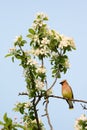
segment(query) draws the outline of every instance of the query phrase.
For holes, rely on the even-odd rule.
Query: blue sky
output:
[[[13,41],[15,37],[21,34],[25,37],[27,33],[27,31],[30,27],[34,19],[35,14],[38,12],[42,12],[46,13],[49,17],[48,26],[49,24],[50,28],[54,29],[61,33],[74,38],[76,44],[77,50],[75,51],[70,52],[68,56],[69,56],[71,67],[66,74],[67,75],[62,75],[61,79],[59,79],[55,87],[54,93],[55,91],[57,95],[61,96],[61,88],[59,84],[59,81],[66,78],[72,87],[74,93],[74,97],[77,99],[82,99],[87,100],[87,80],[86,76],[87,72],[87,57],[86,59],[87,53],[87,4],[87,0],[79,1],[81,0],[60,0],[43,0],[45,1],[37,0],[16,0],[14,1],[10,0],[6,1],[4,0],[0,0],[0,54],[0,75],[1,79],[0,90],[0,120],[5,112],[7,112],[9,116],[13,117],[17,115],[17,113],[12,112],[12,109],[17,101],[21,101],[27,99],[23,97],[18,97],[18,93],[24,90],[25,90],[25,84],[24,79],[22,73],[22,69],[18,66],[18,62],[16,61],[13,65],[10,58],[5,59],[7,58],[3,57],[8,53],[9,47],[10,49],[13,45]],[[66,130],[74,130],[74,123],[75,119],[79,117],[82,114],[87,114],[87,112],[82,110],[80,103],[75,103],[74,106],[74,110],[69,110],[67,105],[65,101],[52,99],[49,106],[50,113],[52,124],[53,122],[54,130],[60,129],[61,130],[65,129]],[[42,119],[46,125],[47,130],[49,130],[49,127],[47,125],[47,121],[44,117],[44,119]],[[42,106],[39,107],[42,109]]]

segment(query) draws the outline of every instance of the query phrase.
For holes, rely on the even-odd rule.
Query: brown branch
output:
[[[81,104],[82,108],[85,110],[87,110],[87,109],[86,105]]]
[[[50,98],[50,97],[59,99],[68,100],[75,101],[76,102],[87,103],[87,101],[86,100],[76,99],[69,99],[59,96],[54,95],[51,95],[47,97]],[[28,93],[19,93],[19,95],[28,95]],[[39,97],[38,95],[37,97]],[[47,89],[47,91],[48,91],[48,90]],[[42,96],[43,98],[43,95]]]
[[[49,89],[46,90],[48,91],[53,88],[57,80],[57,79],[56,77],[53,83]]]
[[[18,96],[23,95],[29,96],[28,95],[28,93],[26,92],[21,92],[23,93],[19,93]]]
[[[49,97],[57,98],[65,100],[69,100],[77,102],[87,103],[87,101],[83,100],[75,99],[70,99],[59,96],[51,95],[47,97],[51,98]]]
[[[36,98],[34,96],[33,104],[35,116],[37,124],[38,130],[41,130],[41,127],[40,127],[38,115],[35,102]]]
[[[46,105],[45,108],[46,114],[45,115],[47,116],[49,127],[50,125],[50,130],[53,130],[53,127],[51,123],[48,111],[48,104],[49,102],[47,97],[46,101]]]

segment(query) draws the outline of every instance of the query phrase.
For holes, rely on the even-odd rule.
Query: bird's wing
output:
[[[72,90],[71,86],[69,86],[72,94],[72,99],[74,99],[73,91]]]

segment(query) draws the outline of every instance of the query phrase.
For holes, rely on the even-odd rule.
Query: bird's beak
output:
[[[61,84],[62,84],[62,82],[58,83]]]

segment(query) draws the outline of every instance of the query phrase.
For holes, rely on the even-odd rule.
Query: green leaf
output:
[[[46,17],[42,20],[48,20],[48,18]]]
[[[5,124],[1,121],[0,120],[0,125],[4,125]]]
[[[7,113],[5,113],[3,117],[3,119],[6,123],[8,119],[7,117]]]
[[[26,40],[22,40],[21,42],[21,46],[24,46],[25,42],[26,43],[28,42]]]
[[[32,38],[32,34],[28,34],[27,36],[28,38]]]
[[[4,56],[6,57],[6,58],[11,56],[14,55],[10,53]]]
[[[30,28],[28,31],[32,34],[35,34],[35,31],[34,30]]]
[[[14,55],[12,58],[12,62],[14,62]]]

